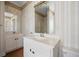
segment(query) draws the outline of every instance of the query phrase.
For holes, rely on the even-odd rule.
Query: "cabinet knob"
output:
[[[18,38],[15,38],[15,40],[18,40]]]
[[[32,51],[30,48],[30,53]]]
[[[34,50],[33,52],[32,49],[30,49],[30,52],[32,52],[32,54],[35,54]]]
[[[33,54],[36,54],[34,53],[36,52],[32,51]]]

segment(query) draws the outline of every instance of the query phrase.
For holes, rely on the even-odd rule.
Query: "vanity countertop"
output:
[[[29,37],[25,36],[23,37],[24,39],[27,38],[41,43],[46,44],[50,46],[55,47],[58,42],[59,44],[60,40],[58,39],[56,39],[44,37]]]

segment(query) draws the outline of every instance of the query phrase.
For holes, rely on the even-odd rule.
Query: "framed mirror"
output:
[[[41,2],[36,5],[35,6],[35,32],[38,33],[50,33],[48,34],[54,33],[54,13],[50,8],[50,4],[49,3],[51,2],[47,2],[43,1],[45,2]]]
[[[5,12],[4,16],[5,14],[4,26],[5,24],[5,32],[17,32],[17,15],[14,14],[9,12]]]

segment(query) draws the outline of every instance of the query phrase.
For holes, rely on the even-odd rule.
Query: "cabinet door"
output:
[[[12,51],[16,49],[16,40],[12,37],[8,37],[6,40],[6,49],[7,51],[5,52],[9,52]]]
[[[30,40],[31,39],[25,38],[24,39],[24,57],[31,57],[32,55],[30,49],[32,48],[31,45],[32,44]]]
[[[16,38],[16,43],[17,49],[23,47],[23,39],[21,38]]]
[[[31,41],[32,45],[31,48],[32,46],[32,56],[35,57],[50,57],[50,46],[47,45],[43,43],[33,40]],[[33,42],[33,43],[32,44],[32,42]]]
[[[27,57],[25,56],[30,57],[49,57],[50,55],[50,47],[49,46],[39,42],[31,39],[24,39],[24,56]]]

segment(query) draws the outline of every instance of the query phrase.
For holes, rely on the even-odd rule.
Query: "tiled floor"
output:
[[[9,53],[7,53],[5,57],[23,57],[23,48],[19,48],[21,49],[18,49]]]

